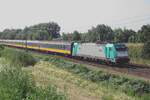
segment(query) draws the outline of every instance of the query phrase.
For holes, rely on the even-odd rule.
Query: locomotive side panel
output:
[[[101,59],[105,59],[104,45],[99,45],[92,43],[85,43],[83,44],[79,44],[77,49],[76,56],[81,56],[91,58]]]

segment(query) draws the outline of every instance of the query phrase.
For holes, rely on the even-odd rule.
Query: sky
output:
[[[150,24],[150,0],[0,0],[0,31],[1,31],[7,28],[22,28],[36,24],[41,23],[49,22],[53,21],[58,23],[61,27],[61,32],[74,32],[72,31],[77,30],[80,32],[87,32],[92,26],[96,26],[98,24],[105,24],[111,26],[113,29],[121,27],[122,28],[127,28],[135,30],[138,30],[144,24]]]

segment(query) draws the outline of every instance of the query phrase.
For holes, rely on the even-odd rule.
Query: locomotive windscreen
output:
[[[115,47],[117,51],[126,51],[127,49],[128,48],[124,45],[126,44],[115,44]]]

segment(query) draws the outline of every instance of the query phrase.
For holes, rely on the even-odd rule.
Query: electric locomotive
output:
[[[91,60],[98,60],[110,63],[127,63],[129,62],[128,51],[127,46],[126,48],[125,44],[119,43],[102,43],[98,44],[94,43],[74,43],[72,49],[72,56],[77,56],[85,58],[91,58]]]
[[[31,50],[42,51],[42,52],[58,54],[65,55],[73,57],[79,57],[83,59],[88,59],[100,61],[111,63],[128,63],[130,59],[129,60],[128,54],[128,50],[124,43],[84,43],[72,42],[68,42],[50,41],[42,41],[20,40],[0,40],[0,43],[4,45],[19,48],[29,49]]]

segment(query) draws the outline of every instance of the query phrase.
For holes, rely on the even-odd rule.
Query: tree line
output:
[[[74,32],[70,33],[62,33],[62,35],[60,35],[60,31],[61,27],[55,22],[50,22],[48,23],[43,23],[23,28],[25,29],[6,29],[1,32],[0,33],[0,39],[17,39],[26,40],[24,39],[33,40],[46,40],[61,39],[65,41],[72,41],[89,42],[104,41],[119,42],[128,43],[126,42],[139,43],[143,43],[147,42],[150,38],[150,25],[143,25],[136,33],[134,30],[130,29],[125,29],[127,28],[121,29],[122,28],[115,29],[113,30],[110,26],[102,24],[100,24],[95,27],[93,27],[90,29],[85,33],[81,33],[76,30]]]
[[[143,25],[137,32],[131,29],[125,29],[127,28],[121,29],[122,28],[114,29],[114,30],[109,26],[102,24],[100,25],[95,26],[97,27],[91,27],[93,28],[89,29],[87,33],[81,33],[76,30],[72,33],[67,33],[69,34],[63,33],[62,32],[62,36],[63,40],[70,41],[75,41],[88,42],[105,41],[110,42],[108,41],[114,42],[118,42],[129,43],[127,42],[136,43],[143,43],[147,42],[150,38],[150,25]]]
[[[0,32],[0,39],[16,39],[27,40],[25,39],[32,40],[52,40],[54,38],[59,38],[60,36],[60,27],[57,23],[53,22],[48,22],[50,23],[42,23],[28,27],[26,27],[23,29],[5,29],[4,31]]]

